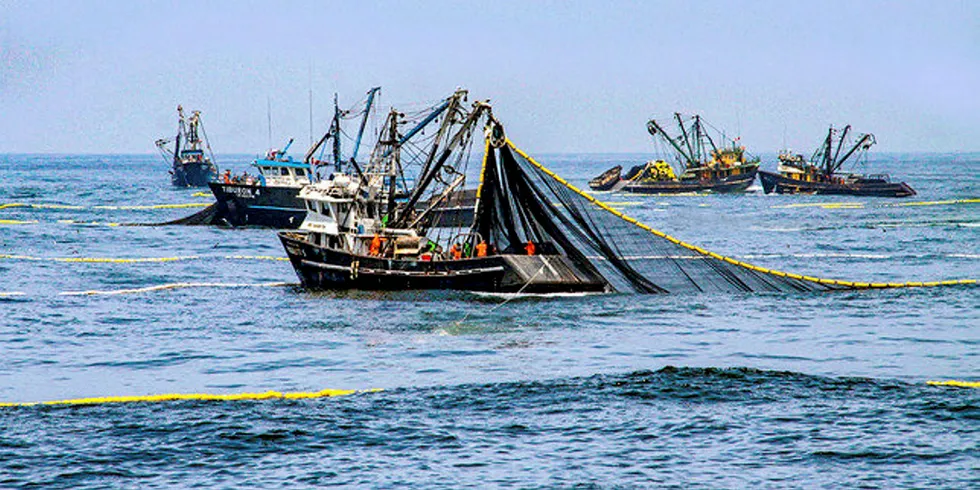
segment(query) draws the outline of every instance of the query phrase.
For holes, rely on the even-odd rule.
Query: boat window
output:
[[[285,168],[281,168],[280,171],[282,176],[288,176],[289,173],[287,168],[283,167]]]

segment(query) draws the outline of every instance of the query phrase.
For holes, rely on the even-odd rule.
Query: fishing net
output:
[[[615,291],[645,293],[711,292],[786,292],[849,289],[871,285],[812,278],[760,268],[700,249],[643,225],[596,200],[549,171],[508,142],[495,149],[488,147],[474,230],[504,253],[522,253],[528,241],[535,243],[538,253],[560,252],[585,271],[601,274]]]

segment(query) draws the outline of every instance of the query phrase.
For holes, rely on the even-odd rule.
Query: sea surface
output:
[[[557,488],[980,488],[980,390],[928,385],[929,380],[980,381],[980,286],[965,286],[804,294],[636,295],[614,294],[571,297],[502,297],[440,292],[304,292],[271,229],[124,225],[163,222],[193,213],[213,200],[202,189],[172,189],[165,161],[150,155],[0,155],[0,403],[128,395],[315,391],[327,388],[360,390],[355,394],[329,398],[0,407],[0,487],[70,488],[279,487],[341,486],[443,488],[489,487]],[[904,200],[825,196],[710,195],[648,196],[600,193],[598,197],[654,228],[719,253],[765,267],[829,278],[880,282],[980,279],[980,154],[887,154],[875,156],[863,171],[884,172],[909,183],[920,194]],[[640,164],[646,155],[537,155],[539,161],[580,186],[610,166]],[[219,156],[219,164],[239,172],[247,168],[249,156]]]

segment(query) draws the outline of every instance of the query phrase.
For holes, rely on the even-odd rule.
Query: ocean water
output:
[[[720,488],[770,487],[965,488],[980,486],[980,390],[931,386],[926,380],[980,380],[980,286],[819,293],[643,296],[617,294],[554,298],[508,298],[449,292],[303,292],[272,230],[205,227],[134,227],[115,224],[162,222],[195,212],[211,201],[200,189],[172,189],[164,162],[154,156],[0,155],[0,403],[124,395],[383,389],[334,398],[222,402],[194,401],[76,406],[0,407],[0,487],[86,488],[367,486],[471,487]],[[661,196],[599,195],[638,220],[688,242],[762,266],[822,277],[875,282],[980,278],[980,154],[878,155],[865,169],[906,181],[920,194],[905,200],[824,196],[711,195]],[[540,155],[540,161],[579,186],[611,165],[643,163],[644,155]],[[247,156],[224,156],[219,162],[239,171],[247,167]]]

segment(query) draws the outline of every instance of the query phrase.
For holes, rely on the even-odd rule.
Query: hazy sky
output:
[[[271,99],[274,143],[293,135],[304,148],[309,138],[308,92],[312,82],[317,133],[325,129],[335,91],[344,105],[359,100],[370,86],[382,85],[382,105],[435,101],[461,86],[480,99],[490,98],[511,139],[531,152],[648,152],[654,150],[644,126],[649,116],[668,117],[675,111],[698,112],[715,126],[738,134],[755,153],[775,151],[786,145],[809,153],[821,140],[828,124],[852,124],[857,131],[876,133],[879,151],[980,151],[980,2],[972,1],[676,1],[575,1],[371,2],[65,1],[61,2],[0,0],[0,152],[154,153],[153,140],[175,133],[175,105],[202,110],[208,134],[216,153],[259,153],[268,146],[267,101]]]

